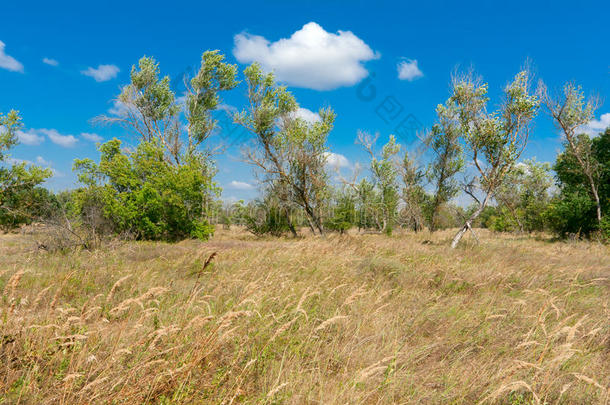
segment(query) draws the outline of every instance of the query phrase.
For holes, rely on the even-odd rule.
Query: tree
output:
[[[494,197],[498,204],[499,214],[494,216],[496,223],[491,227],[500,231],[516,229],[522,232],[542,231],[544,227],[543,214],[546,209],[550,199],[548,191],[552,184],[552,178],[550,172],[550,165],[546,163],[539,163],[534,160],[527,160],[516,165],[507,173],[504,180],[494,193]]]
[[[206,240],[213,232],[213,228],[206,219],[206,208],[209,204],[209,191],[215,189],[206,160],[198,155],[191,155],[179,165],[170,164],[164,156],[164,147],[156,141],[140,143],[136,149],[132,151],[122,149],[120,140],[114,139],[99,146],[101,157],[99,165],[89,159],[75,160],[74,169],[78,174],[79,181],[88,187],[75,195],[76,210],[81,219],[93,228],[102,222],[91,223],[86,218],[96,201],[104,218],[111,223],[111,230],[116,234],[146,240],[163,240],[174,241],[190,237]]]
[[[89,159],[77,160],[73,168],[79,173],[79,180],[86,186],[77,193],[77,212],[82,222],[99,231],[109,228],[101,218],[110,221],[112,231],[121,235],[130,235],[138,239],[173,240],[189,237],[207,239],[214,230],[206,218],[220,189],[212,182],[215,170],[210,151],[201,145],[218,125],[213,115],[220,102],[220,93],[236,87],[236,66],[224,62],[224,56],[217,51],[207,51],[202,54],[200,70],[190,81],[185,77],[187,91],[183,103],[179,103],[170,85],[169,77],[160,78],[159,66],[153,58],[144,57],[131,69],[130,83],[122,89],[117,101],[118,112],[115,116],[99,118],[103,122],[120,124],[137,135],[138,145],[134,148],[124,148],[122,142],[115,139],[100,146],[101,157],[99,165]]]
[[[11,163],[9,151],[18,144],[17,131],[23,127],[18,111],[12,110],[7,114],[0,113],[0,224],[5,231],[9,230],[22,224],[30,222],[41,208],[40,206],[44,201],[41,189],[36,187],[53,175],[51,171],[26,162],[16,163]]]
[[[561,131],[565,139],[566,151],[573,156],[580,167],[581,173],[585,177],[596,207],[596,218],[600,225],[602,221],[602,211],[599,193],[600,175],[601,171],[599,162],[593,156],[592,143],[580,136],[580,129],[594,118],[598,103],[596,99],[591,97],[586,100],[581,87],[568,82],[563,89],[563,94],[558,97],[551,97],[546,90],[544,94],[544,102],[555,124]]]
[[[460,188],[454,176],[462,170],[464,163],[461,144],[459,143],[460,131],[456,108],[456,104],[448,101],[447,105],[438,105],[436,110],[438,121],[426,137],[425,143],[434,153],[433,159],[428,166],[426,176],[434,187],[434,195],[428,209],[428,220],[430,231],[434,232],[437,227],[437,218],[440,207],[457,195]]]
[[[412,159],[406,151],[401,166],[401,174],[403,186],[401,196],[404,203],[404,207],[401,212],[402,218],[410,228],[417,232],[423,228],[424,218],[424,208],[428,206],[428,197],[421,182],[425,175],[418,167],[414,159]]]
[[[548,224],[558,235],[579,234],[588,235],[599,229],[605,234],[610,202],[610,127],[598,136],[592,138],[585,134],[580,134],[575,141],[578,150],[590,150],[591,154],[588,159],[595,162],[597,168],[598,184],[598,193],[602,215],[601,224],[596,217],[597,205],[592,193],[588,176],[583,171],[582,167],[568,145],[564,151],[559,154],[553,168],[557,175],[557,184],[561,193],[553,199],[546,214]]]
[[[351,228],[353,227],[356,222],[356,215],[355,196],[353,191],[347,187],[337,193],[335,203],[333,209],[333,216],[326,221],[326,228],[332,230],[337,231],[343,234]]]
[[[456,113],[459,124],[460,137],[478,173],[468,184],[464,190],[476,201],[478,207],[468,218],[453,239],[451,247],[455,248],[465,233],[471,229],[471,224],[480,214],[488,203],[495,191],[502,183],[506,175],[518,160],[527,143],[529,132],[529,124],[538,111],[540,101],[537,95],[531,94],[530,83],[531,78],[529,71],[523,70],[504,88],[504,102],[496,112],[488,113],[487,108],[487,93],[488,85],[470,74],[453,78],[452,94],[447,103]],[[473,188],[478,187],[483,197],[479,200]]]
[[[218,107],[221,101],[219,93],[235,88],[238,84],[236,78],[237,66],[224,63],[224,56],[217,51],[207,51],[202,54],[200,70],[190,81],[185,76],[186,96],[183,105],[177,102],[175,93],[170,87],[170,78],[166,76],[160,79],[159,65],[154,58],[144,57],[140,59],[137,66],[133,65],[130,76],[131,83],[123,88],[117,100],[117,116],[102,116],[97,120],[107,123],[117,123],[136,134],[140,142],[158,141],[164,148],[170,161],[175,164],[180,164],[183,159],[187,159],[196,152],[198,147],[206,140],[217,126],[217,121],[213,117],[213,113]]]
[[[327,151],[326,141],[333,126],[335,115],[330,108],[319,110],[320,120],[312,124],[296,116],[298,105],[292,94],[284,87],[276,85],[273,73],[264,73],[259,65],[255,63],[244,70],[248,91],[249,108],[235,115],[234,119],[255,135],[254,140],[254,147],[245,151],[246,160],[258,170],[262,181],[274,189],[288,202],[302,208],[306,215],[310,229],[315,233],[324,234],[322,208],[327,195],[328,175],[326,171]]]
[[[399,198],[397,177],[398,179],[398,166],[395,158],[400,150],[400,144],[397,144],[394,135],[390,135],[389,140],[383,147],[379,156],[375,153],[374,148],[378,135],[371,137],[367,132],[359,132],[358,137],[358,141],[364,148],[371,158],[370,169],[372,177],[372,184],[376,189],[379,194],[381,217],[381,231],[390,234],[394,226]]]

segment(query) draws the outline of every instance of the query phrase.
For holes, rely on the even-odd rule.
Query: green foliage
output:
[[[356,213],[355,196],[350,191],[344,191],[338,195],[336,204],[333,208],[333,216],[327,220],[325,225],[328,229],[340,232],[342,234],[353,227],[356,223]]]
[[[571,234],[589,235],[597,231],[605,232],[610,204],[610,128],[606,130],[598,136],[592,138],[584,134],[574,138],[574,148],[566,145],[565,151],[558,155],[554,168],[557,175],[557,183],[560,189],[560,195],[553,200],[545,216],[550,228],[558,235],[564,237]],[[594,175],[597,180],[600,205],[602,216],[601,222],[596,221],[596,205],[586,173],[575,154],[574,150],[588,150],[587,159],[591,167],[595,167]]]
[[[544,213],[544,217],[550,229],[563,238],[571,235],[588,235],[596,228],[595,211],[595,203],[586,193],[565,191],[561,195],[553,199]]]
[[[416,232],[423,228],[424,219],[430,210],[430,197],[425,191],[422,183],[425,175],[417,166],[415,161],[409,155],[406,151],[401,166],[401,174],[403,186],[402,193],[402,198],[404,206],[399,214],[402,223]]]
[[[32,164],[20,163],[11,164],[8,153],[18,142],[16,133],[22,126],[21,119],[17,111],[13,110],[6,114],[0,113],[0,226],[5,232],[22,224],[30,222],[39,215],[42,211],[49,193],[37,187],[53,174],[51,170],[42,168]]]
[[[98,206],[103,217],[110,222],[112,231],[116,234],[129,235],[137,239],[173,241],[189,237],[207,239],[213,232],[213,228],[206,219],[206,208],[210,201],[210,193],[217,191],[212,181],[213,169],[210,163],[200,155],[191,155],[180,165],[172,165],[164,157],[163,147],[156,142],[143,142],[133,151],[121,150],[121,141],[114,139],[99,146],[101,157],[100,163],[96,164],[91,159],[75,160],[74,170],[78,172],[78,178],[86,187],[75,194],[76,212],[82,219]]]
[[[296,236],[296,232],[290,216],[290,210],[281,200],[269,192],[267,192],[263,200],[255,201],[252,205],[249,213],[244,213],[244,217],[247,230],[257,236],[271,235],[278,237],[290,231]]]
[[[189,81],[185,79],[187,90],[184,106],[178,103],[174,92],[170,86],[170,80],[168,76],[161,78],[159,66],[154,58],[144,57],[140,59],[137,66],[133,65],[130,77],[132,82],[123,88],[118,98],[121,108],[119,116],[109,117],[102,117],[102,120],[120,124],[136,133],[143,142],[159,141],[166,152],[176,164],[196,153],[199,145],[208,138],[217,125],[212,113],[219,108],[221,92],[235,88],[238,83],[235,79],[237,67],[224,62],[225,57],[217,51],[207,51],[202,54],[200,71]]]
[[[432,128],[425,140],[425,144],[434,152],[433,159],[428,166],[426,175],[428,180],[434,187],[434,196],[427,208],[427,219],[431,232],[437,228],[437,218],[439,209],[457,195],[460,187],[455,177],[462,169],[464,165],[463,151],[460,142],[460,131],[456,104],[448,101],[447,105],[437,105],[437,113],[438,121]]]
[[[542,231],[544,228],[543,213],[546,209],[550,199],[549,190],[552,184],[549,163],[539,163],[534,160],[528,160],[514,166],[506,175],[503,182],[496,190],[494,195],[499,207],[497,215],[505,218],[498,219],[492,229],[500,231],[508,231],[515,230],[523,232]]]
[[[293,95],[282,86],[276,85],[273,73],[264,73],[259,65],[255,63],[244,70],[248,89],[248,101],[251,108],[235,115],[234,119],[255,135],[255,148],[246,152],[246,159],[261,173],[265,183],[273,188],[284,204],[300,206],[308,218],[310,228],[315,232],[324,233],[321,212],[328,195],[328,176],[325,168],[328,155],[326,142],[334,123],[335,113],[329,108],[319,110],[319,122],[310,123],[296,116],[298,105]]]
[[[360,185],[363,189],[359,192],[364,215],[360,220],[367,220],[372,213],[378,229],[388,234],[391,234],[397,218],[397,209],[400,197],[398,181],[399,169],[399,164],[396,159],[401,147],[396,141],[394,135],[390,135],[388,142],[383,146],[380,155],[376,154],[374,150],[375,143],[377,139],[377,134],[373,139],[368,133],[360,132],[358,141],[363,146],[370,156],[370,162],[371,182],[363,180]]]

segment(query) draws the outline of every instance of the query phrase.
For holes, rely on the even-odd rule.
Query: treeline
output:
[[[582,128],[595,117],[596,100],[586,99],[580,88],[568,82],[559,96],[552,97],[543,85],[533,89],[529,70],[520,71],[504,89],[497,111],[488,111],[488,85],[472,74],[453,76],[450,97],[437,108],[437,121],[408,152],[393,137],[378,149],[376,136],[359,132],[357,141],[370,157],[363,170],[349,178],[332,179],[333,171],[329,165],[328,137],[333,128],[336,113],[330,108],[320,108],[317,121],[308,122],[298,116],[299,105],[293,95],[257,64],[247,67],[239,78],[237,66],[228,63],[218,51],[203,52],[199,72],[186,82],[186,96],[178,98],[153,58],[144,57],[131,69],[130,82],[118,96],[119,115],[98,117],[98,122],[123,126],[126,136],[136,137],[135,146],[116,139],[98,145],[100,160],[77,159],[73,166],[81,186],[74,190],[54,194],[41,186],[53,173],[28,163],[14,163],[7,153],[18,143],[16,133],[23,126],[16,110],[0,116],[0,224],[5,232],[31,222],[44,223],[60,246],[79,245],[90,249],[110,237],[175,241],[187,238],[209,239],[216,225],[242,224],[257,235],[297,234],[303,226],[315,234],[346,231],[352,228],[389,234],[399,227],[414,231],[459,228],[451,245],[455,247],[465,233],[481,226],[504,232],[550,231],[561,237],[583,237],[610,238],[610,129],[593,137],[582,133]],[[205,142],[219,128],[217,118],[223,92],[237,88],[246,89],[245,110],[232,114],[232,120],[253,135],[250,143],[243,150],[244,159],[251,164],[260,183],[261,197],[254,202],[221,203],[213,152]],[[549,114],[564,139],[564,148],[553,165],[520,159],[530,136],[530,122],[543,110]],[[452,202],[461,195],[472,199],[472,205],[465,209]]]

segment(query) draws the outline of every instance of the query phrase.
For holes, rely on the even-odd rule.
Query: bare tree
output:
[[[581,87],[571,83],[564,84],[563,95],[554,97],[549,95],[545,88],[544,94],[544,102],[555,124],[562,132],[563,137],[565,138],[569,153],[574,156],[589,184],[590,190],[596,204],[596,212],[598,224],[603,220],[599,195],[600,167],[599,163],[593,156],[591,148],[591,142],[579,142],[580,129],[592,120],[599,105],[599,98],[590,96],[586,101]]]

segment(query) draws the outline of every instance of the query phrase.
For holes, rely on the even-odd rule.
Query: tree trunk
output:
[[[598,224],[601,224],[602,219],[601,206],[599,197],[597,189],[595,185],[595,183],[591,177],[589,177],[590,182],[593,195],[595,200],[596,206],[596,211]]]
[[[469,229],[472,231],[471,226],[472,222],[479,216],[487,204],[491,193],[487,193],[484,199],[480,204],[476,211],[468,218],[463,226],[457,233],[454,237],[451,244],[452,249],[456,248],[461,239],[464,235]]]

